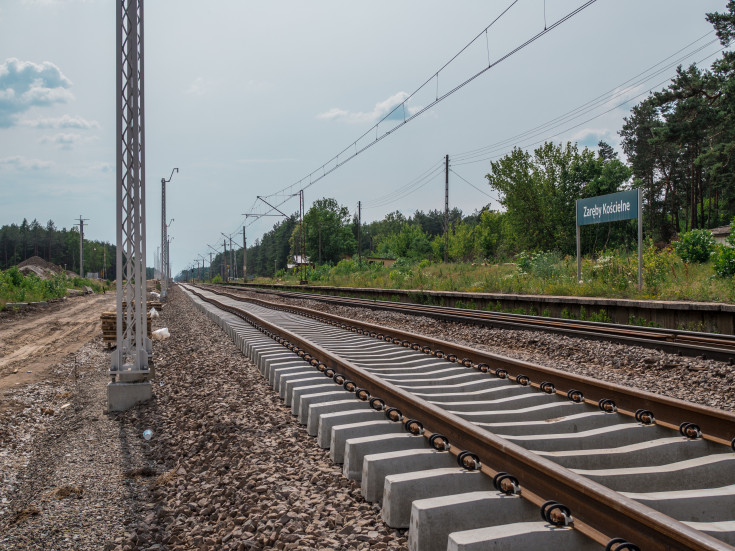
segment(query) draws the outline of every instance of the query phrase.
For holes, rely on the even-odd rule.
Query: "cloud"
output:
[[[14,58],[8,58],[0,67],[0,128],[8,128],[15,125],[20,114],[35,106],[47,106],[57,103],[65,103],[74,97],[69,90],[72,84],[56,65],[50,62],[45,62],[38,64],[31,62],[24,62]]]
[[[12,157],[0,158],[0,168],[9,168],[19,170],[40,170],[50,168],[53,164],[52,162],[35,159],[30,159],[20,156],[10,156]]]
[[[58,118],[44,118],[33,120],[26,119],[19,121],[20,125],[36,128],[45,129],[85,129],[100,128],[98,121],[89,121],[80,117],[74,117],[66,114]]]
[[[607,141],[613,136],[613,132],[606,128],[582,128],[573,133],[570,139],[574,142],[579,142],[585,145],[589,145],[591,144],[596,146],[600,140]]]
[[[371,112],[352,112],[339,108],[333,108],[326,112],[317,115],[317,118],[328,120],[336,120],[351,123],[363,123],[376,122],[387,116],[389,120],[401,120],[415,113],[421,107],[413,107],[405,106],[405,114],[403,107],[399,107],[409,96],[407,92],[401,91],[383,101],[376,104]]]
[[[39,138],[38,142],[42,144],[51,144],[56,145],[61,149],[72,149],[75,144],[82,142],[94,141],[97,137],[84,137],[78,134],[62,133],[53,135],[47,135]]]
[[[206,94],[212,87],[211,83],[206,80],[202,76],[196,77],[192,84],[187,88],[186,93],[191,95],[202,96]]]

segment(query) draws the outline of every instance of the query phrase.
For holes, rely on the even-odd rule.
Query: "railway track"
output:
[[[264,294],[270,294],[290,298],[316,300],[342,306],[353,306],[399,312],[405,314],[427,316],[443,320],[506,328],[540,330],[587,338],[597,339],[658,349],[666,352],[690,356],[702,356],[720,361],[735,363],[735,335],[731,335],[635,326],[496,312],[450,307],[425,305],[349,297],[339,297],[314,293],[283,291],[231,285],[215,287]]]
[[[215,294],[210,291],[185,287],[196,304],[221,325],[260,369],[309,431],[342,467],[346,476],[360,480],[366,500],[381,503],[383,518],[390,527],[409,528],[409,546],[413,549],[594,549],[732,549],[735,538],[735,415],[725,412],[534,365],[429,338],[299,308]]]

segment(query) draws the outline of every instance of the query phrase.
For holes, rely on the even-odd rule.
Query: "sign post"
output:
[[[584,199],[576,200],[576,228],[577,250],[577,279],[581,282],[581,237],[580,226],[585,225],[632,219],[638,218],[638,288],[642,289],[642,197],[641,190],[637,189]]]

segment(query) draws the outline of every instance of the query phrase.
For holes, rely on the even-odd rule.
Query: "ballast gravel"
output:
[[[379,509],[362,500],[359,484],[345,479],[339,467],[329,460],[329,451],[321,449],[291,414],[254,365],[245,358],[223,331],[196,309],[177,287],[173,289],[162,316],[162,324],[168,327],[172,337],[157,345],[155,400],[124,414],[141,431],[151,429],[154,436],[142,446],[153,467],[146,484],[147,500],[133,534],[115,548],[121,551],[131,549],[321,549],[328,550],[367,549],[405,549],[406,533],[387,528],[380,519]]]
[[[359,483],[347,480],[325,451],[307,433],[260,374],[219,327],[202,314],[176,286],[155,325],[168,328],[172,337],[154,343],[155,369],[152,400],[122,413],[104,413],[110,356],[99,339],[92,341],[78,354],[59,366],[60,378],[54,390],[30,390],[25,416],[3,434],[1,464],[0,550],[195,550],[206,549],[239,550],[291,549],[304,550],[406,550],[407,531],[387,528],[380,519],[380,510],[362,499]],[[53,403],[54,416],[41,413],[38,402]],[[143,437],[147,429],[153,432],[149,441]]]
[[[305,307],[317,311],[403,330],[476,348],[504,356],[659,394],[719,409],[735,411],[735,367],[724,362],[676,355],[641,347],[567,336],[539,331],[481,327],[460,323],[443,321],[424,316],[408,315],[389,311],[349,306],[339,306],[319,301],[279,297],[273,294],[234,292],[275,303]]]

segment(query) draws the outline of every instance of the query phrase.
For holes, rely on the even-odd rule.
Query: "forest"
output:
[[[51,219],[43,226],[35,219],[29,223],[25,218],[20,225],[13,223],[0,227],[0,269],[5,270],[33,256],[37,256],[47,261],[60,266],[70,271],[78,273],[80,265],[80,234],[78,228],[58,229]],[[84,261],[85,273],[97,272],[102,279],[114,279],[116,271],[116,246],[106,242],[84,239]]]

